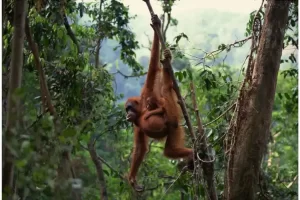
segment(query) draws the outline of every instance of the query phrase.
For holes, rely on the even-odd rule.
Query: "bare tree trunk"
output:
[[[10,67],[9,92],[8,92],[6,124],[5,137],[5,141],[3,144],[5,145],[3,154],[4,159],[3,176],[3,181],[2,190],[12,192],[14,167],[13,161],[14,159],[10,149],[7,148],[7,144],[11,144],[11,142],[14,136],[19,129],[20,115],[19,117],[20,105],[20,100],[18,95],[16,95],[16,90],[21,87],[22,72],[23,60],[24,34],[25,19],[26,13],[26,5],[27,1],[23,0],[15,0],[14,19],[14,28],[12,48],[12,53]]]
[[[244,199],[251,200],[255,199],[255,195],[259,181],[259,172],[263,156],[266,152],[270,129],[272,111],[281,56],[282,54],[283,41],[287,23],[288,13],[289,1],[268,0],[265,16],[265,21],[262,30],[257,53],[256,59],[253,65],[253,71],[248,78],[246,75],[248,87],[243,87],[238,102],[236,120],[231,128],[229,132],[231,136],[230,141],[231,143],[226,176],[225,187],[225,199],[236,200]]]

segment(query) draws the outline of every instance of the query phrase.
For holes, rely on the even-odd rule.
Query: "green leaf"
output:
[[[290,99],[290,95],[288,93],[284,93],[284,96],[288,99]]]
[[[25,159],[21,159],[23,160],[17,160],[15,163],[17,168],[21,169],[26,166],[27,162],[27,160]]]
[[[178,78],[179,82],[181,82],[183,78],[183,76],[181,72],[175,72],[175,76]]]
[[[77,134],[77,130],[74,128],[73,128],[69,127],[71,128],[67,128],[62,132],[62,136],[67,137],[65,138],[69,137],[73,137]]]
[[[295,27],[296,22],[293,20],[291,20],[291,26],[294,27]]]
[[[193,80],[193,76],[192,71],[191,69],[188,69],[187,72],[190,80]]]
[[[187,74],[187,72],[185,71],[182,72],[184,78],[186,78]]]
[[[109,172],[107,170],[103,169],[103,172],[108,176],[110,176]]]
[[[211,81],[208,79],[204,79],[206,88],[208,90],[210,90],[211,86]]]

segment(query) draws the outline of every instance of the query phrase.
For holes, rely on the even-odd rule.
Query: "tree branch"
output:
[[[131,78],[143,76],[147,74],[147,72],[141,73],[143,74],[135,75],[127,75],[122,72],[119,70],[115,71],[117,72],[113,72],[110,74],[119,74],[123,76],[125,78]]]
[[[243,39],[227,45],[222,46],[215,50],[210,52],[205,52],[204,50],[205,56],[201,58],[199,58],[200,61],[195,65],[199,65],[204,60],[208,57],[214,57],[219,54],[225,50],[229,50],[233,47],[240,47],[244,44],[253,37],[251,36],[248,37]],[[196,58],[198,58],[197,56]]]
[[[226,110],[220,115],[218,117],[211,121],[205,124],[204,123],[204,127],[205,127],[213,123],[218,120],[222,117],[229,111],[234,107],[235,107],[236,103],[233,104]]]
[[[41,94],[43,106],[44,113],[47,110],[49,110],[50,114],[54,116],[56,116],[56,111],[51,101],[51,96],[47,86],[46,78],[39,59],[39,54],[37,45],[33,40],[29,25],[29,20],[30,19],[26,18],[25,25],[25,30],[26,36],[28,43],[33,55],[35,64],[37,70],[39,75],[39,79],[41,90]]]
[[[119,176],[122,180],[126,181],[128,180],[119,173],[121,172],[119,172],[113,168],[110,164],[101,157],[99,156],[97,156],[98,159],[105,164],[108,168]]]
[[[101,161],[98,158],[97,153],[93,144],[93,139],[91,138],[89,143],[88,146],[88,150],[92,159],[93,162],[96,168],[97,176],[98,174],[98,179],[100,183],[100,193],[101,199],[106,200],[108,200],[108,195],[106,185],[105,178]]]
[[[167,22],[166,26],[163,31],[163,35],[165,42],[166,40],[166,33],[168,29],[171,19],[171,15],[169,12],[167,15]]]
[[[201,156],[199,157],[197,150],[193,152],[197,152],[197,158],[200,158],[199,160],[202,162],[202,166],[204,178],[206,180],[208,192],[209,199],[213,200],[217,200],[218,199],[216,189],[214,178],[214,164],[213,164],[215,159],[210,156],[211,154],[209,147],[208,149],[207,139],[206,135],[205,135],[203,126],[200,117],[200,115],[196,100],[195,89],[193,81],[193,79],[190,84],[191,94],[192,101],[196,117],[198,128],[199,133],[198,138],[200,138],[200,152],[204,153],[199,155]],[[196,145],[195,143],[194,146]]]
[[[103,0],[100,0],[99,10],[98,23],[98,30],[100,33],[99,37],[97,41],[95,57],[95,67],[98,68],[100,61],[99,57],[101,46],[102,38],[101,34],[102,35],[100,31],[101,29],[101,20],[102,8]]]
[[[71,26],[70,26],[66,15],[64,11],[63,10],[62,17],[63,17],[64,25],[67,31],[67,33],[70,37],[74,44],[76,45],[78,53],[81,53],[79,44],[78,43],[77,39],[71,28]]]

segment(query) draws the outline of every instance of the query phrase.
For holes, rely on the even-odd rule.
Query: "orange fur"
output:
[[[148,149],[147,142],[149,137],[157,139],[166,138],[164,153],[165,156],[174,159],[189,157],[193,156],[193,150],[184,147],[184,128],[177,125],[181,120],[181,110],[178,104],[178,100],[174,90],[173,89],[173,83],[168,70],[161,68],[159,60],[160,56],[159,45],[159,37],[155,33],[154,36],[151,53],[149,68],[145,84],[142,89],[140,97],[132,97],[128,99],[125,105],[129,121],[134,122],[134,150],[133,150],[131,166],[128,179],[136,188],[136,176],[140,165]],[[153,100],[153,104],[156,109],[152,110],[146,110],[149,103],[149,98]],[[171,59],[171,52],[167,48],[164,52],[165,58]],[[157,25],[160,21],[155,14],[152,18],[152,23]]]

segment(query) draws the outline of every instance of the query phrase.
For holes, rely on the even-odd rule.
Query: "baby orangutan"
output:
[[[146,106],[147,112],[145,112],[144,119],[147,120],[150,116],[155,115],[163,115],[164,122],[166,126],[170,126],[169,125],[175,128],[179,127],[178,126],[178,120],[177,122],[176,118],[172,119],[169,119],[169,118],[164,107],[165,103],[165,99],[163,98],[157,98],[155,95],[148,97],[146,100],[147,105]]]

